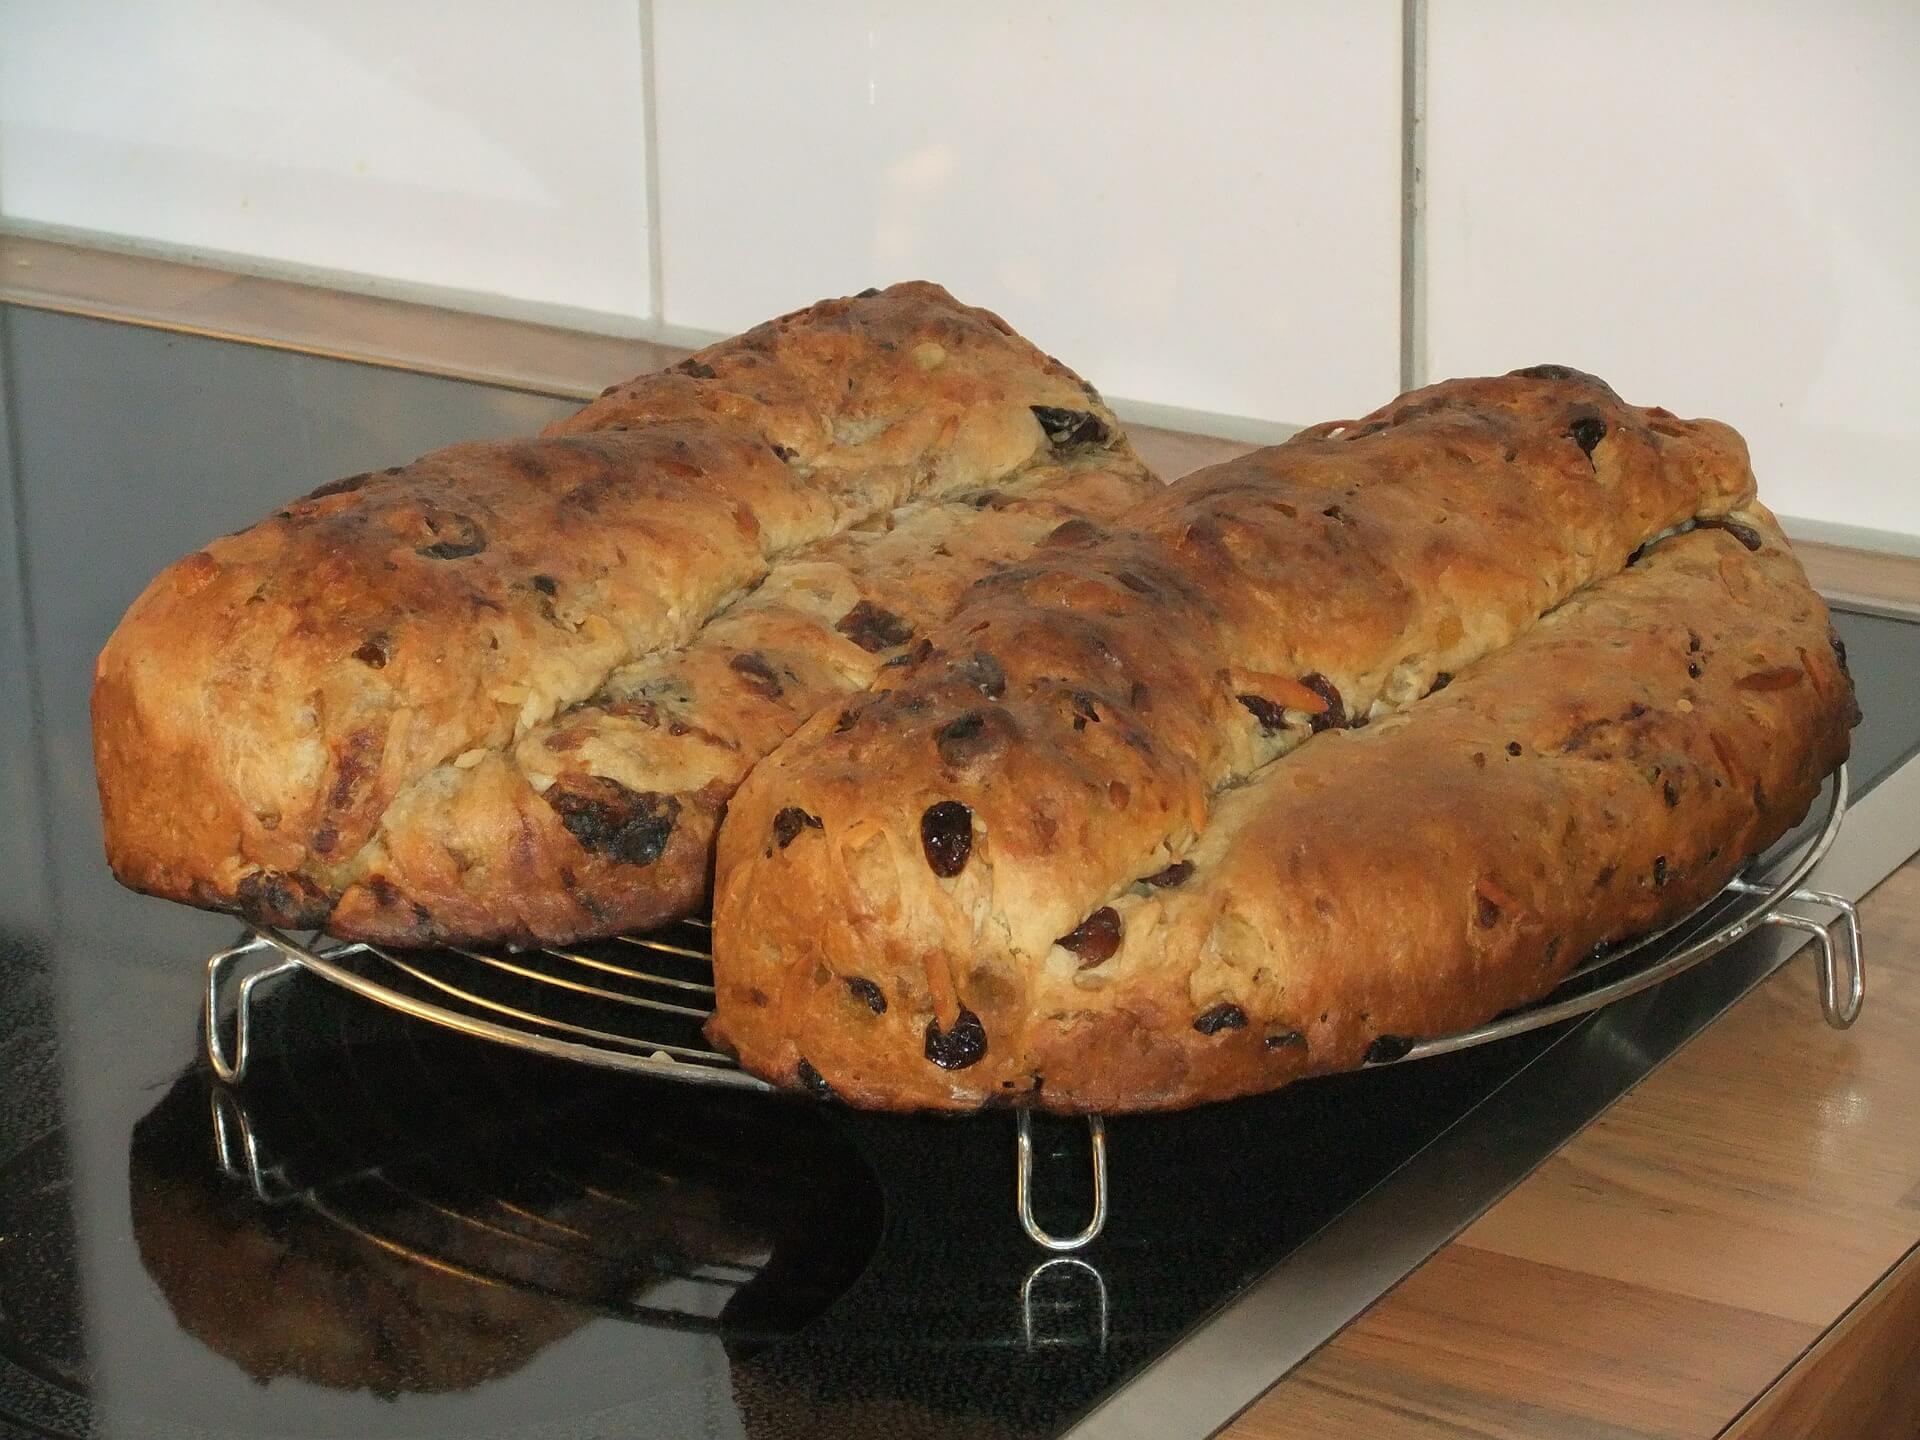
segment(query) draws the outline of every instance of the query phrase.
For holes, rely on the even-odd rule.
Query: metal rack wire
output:
[[[684,920],[652,933],[581,946],[509,952],[461,948],[399,952],[368,943],[301,941],[266,926],[208,960],[204,1040],[219,1079],[236,1085],[247,1068],[251,1045],[250,1006],[258,986],[303,969],[379,1004],[468,1035],[559,1058],[686,1083],[758,1091],[774,1088],[707,1045],[700,1031],[712,1008],[710,929],[704,920]],[[1844,766],[1826,786],[1825,811],[1811,836],[1753,864],[1706,904],[1669,927],[1596,952],[1548,995],[1469,1030],[1417,1040],[1399,1053],[1377,1055],[1368,1068],[1427,1058],[1507,1038],[1583,1015],[1663,983],[1768,925],[1796,929],[1814,938],[1824,1019],[1838,1029],[1853,1024],[1864,999],[1865,979],[1857,912],[1845,897],[1801,886],[1835,840],[1847,809],[1849,786]],[[1056,1253],[1081,1249],[1101,1234],[1108,1211],[1105,1135],[1101,1116],[1088,1117],[1093,1213],[1083,1230],[1064,1237],[1047,1232],[1034,1217],[1031,1115],[1016,1114],[1016,1214],[1033,1242]],[[225,993],[234,991],[232,1043],[224,1034]],[[273,961],[232,983],[244,961]],[[1832,921],[1812,918],[1803,909],[1836,911]]]

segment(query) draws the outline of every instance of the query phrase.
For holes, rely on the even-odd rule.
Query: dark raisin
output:
[[[1590,459],[1595,449],[1608,432],[1605,422],[1595,414],[1583,414],[1573,420],[1567,434]]]
[[[1122,571],[1118,577],[1122,584],[1136,593],[1145,595],[1152,594],[1155,588],[1152,583],[1145,578],[1132,571]]]
[[[1414,1041],[1408,1037],[1382,1034],[1370,1043],[1365,1055],[1365,1063],[1372,1065],[1390,1063],[1404,1058],[1413,1049]]]
[[[834,1093],[830,1085],[811,1063],[801,1057],[796,1066],[796,1077],[801,1087],[818,1100],[830,1100],[834,1098]]]
[[[1650,548],[1650,544],[1642,544],[1629,553],[1625,563],[1627,567],[1637,566],[1645,556]]]
[[[1151,709],[1152,703],[1152,695],[1151,688],[1144,683],[1135,681],[1132,685],[1129,694],[1129,705],[1132,709],[1140,711]]]
[[[1326,507],[1321,512],[1323,516],[1344,524],[1352,522],[1338,504]]]
[[[1670,808],[1678,807],[1679,799],[1679,789],[1673,780],[1669,779],[1663,783],[1663,797],[1666,805]]]
[[[1080,691],[1069,692],[1068,701],[1069,707],[1074,716],[1073,727],[1076,731],[1083,730],[1088,722],[1100,723],[1101,717],[1093,698]]]
[[[929,1019],[925,1034],[924,1051],[927,1058],[942,1069],[957,1070],[967,1068],[980,1060],[987,1051],[987,1036],[978,1015],[962,1005],[952,1030],[942,1032],[937,1017]]]
[[[1722,529],[1732,535],[1749,551],[1757,551],[1762,548],[1763,540],[1758,531],[1742,523],[1723,518],[1706,518],[1698,520],[1697,527]]]
[[[958,801],[945,800],[931,806],[922,814],[921,837],[927,862],[936,875],[947,878],[958,875],[967,865],[973,842],[972,813],[968,806]]]
[[[911,626],[898,615],[863,599],[854,606],[836,625],[836,630],[852,639],[862,649],[872,653],[906,644],[914,636]]]
[[[769,700],[778,699],[784,693],[782,685],[772,665],[759,652],[747,651],[735,655],[729,662],[729,668],[743,677],[751,691],[762,698]]]
[[[1116,952],[1121,942],[1123,930],[1121,919],[1113,906],[1102,906],[1091,913],[1070,933],[1059,938],[1056,943],[1079,956],[1081,968],[1089,968],[1107,960]]]
[[[1317,672],[1310,672],[1299,679],[1301,684],[1327,702],[1327,708],[1323,713],[1308,716],[1311,733],[1319,733],[1330,728],[1343,728],[1349,723],[1342,696],[1336,687],[1323,675]]]
[[[1701,639],[1697,633],[1689,629],[1687,633],[1689,638],[1688,653],[1699,653],[1703,648]]]
[[[375,634],[353,651],[353,657],[373,669],[382,669],[389,661],[388,639],[384,634]]]
[[[1284,723],[1284,706],[1257,694],[1240,694],[1236,698],[1259,722],[1263,732],[1271,734],[1281,729]]]
[[[769,442],[769,447],[779,461],[786,463],[791,462],[798,452],[776,442]]]
[[[1690,661],[1687,666],[1687,672],[1690,678],[1695,679],[1700,679],[1704,674],[1703,668],[1698,662]]]
[[[957,497],[977,510],[992,509],[996,511],[1003,508],[1006,502],[1005,493],[997,489],[985,489],[968,495]]]
[[[986,735],[986,717],[981,712],[973,711],[964,714],[936,730],[935,741],[942,760],[949,766],[960,767],[977,758],[992,747],[993,738]]]
[[[1498,922],[1502,913],[1499,906],[1485,895],[1476,892],[1476,919],[1481,928],[1493,928]]]
[[[1665,887],[1668,877],[1668,862],[1666,856],[1662,855],[1655,858],[1652,869],[1652,883],[1657,888]]]
[[[1004,670],[995,657],[983,651],[976,651],[971,655],[952,663],[953,673],[964,682],[974,686],[990,699],[998,700],[1004,696],[1007,681]]]
[[[647,865],[659,859],[668,844],[680,811],[679,799],[654,792],[637,792],[608,777],[577,775],[561,777],[544,792],[544,798],[583,849],[624,864]]]
[[[1082,445],[1106,445],[1112,437],[1109,428],[1099,416],[1089,412],[1045,406],[1033,406],[1031,410],[1052,444],[1058,447]]]
[[[1305,1051],[1308,1047],[1308,1041],[1304,1033],[1296,1029],[1290,1029],[1269,1032],[1264,1038],[1264,1046],[1269,1051],[1277,1051],[1291,1048],[1295,1048]]]
[[[846,978],[846,986],[853,997],[865,1004],[874,1014],[884,1014],[887,1009],[887,1001],[879,986],[873,980],[855,976]]]
[[[852,709],[847,709],[840,714],[834,727],[834,733],[844,733],[852,728],[858,719],[858,712]]]
[[[428,545],[416,548],[416,553],[422,556],[439,560],[449,560],[468,557],[484,552],[488,547],[487,537],[481,527],[469,517],[457,514],[429,517],[427,523],[429,531],[443,537]]]
[[[1201,1013],[1193,1022],[1193,1028],[1201,1034],[1210,1036],[1224,1030],[1245,1028],[1248,1017],[1238,1005],[1223,1002]]]
[[[1175,888],[1185,883],[1194,872],[1195,866],[1190,861],[1180,861],[1172,864],[1161,871],[1146,877],[1146,882],[1158,888]]]
[[[1630,703],[1623,715],[1623,720],[1636,720],[1649,713],[1649,707],[1641,702],[1635,701]]]
[[[882,669],[907,668],[921,663],[932,653],[933,647],[931,640],[923,637],[911,648],[885,662]]]
[[[881,290],[877,287],[867,287],[856,294],[855,299],[865,299],[872,298],[881,294]]]
[[[1843,672],[1847,670],[1848,664],[1848,654],[1847,647],[1836,627],[1829,623],[1829,644]]]
[[[1506,747],[1506,751],[1510,756],[1517,757],[1523,753],[1521,744],[1517,741],[1510,741]]]
[[[1613,880],[1617,872],[1617,867],[1610,864],[1601,869],[1596,876],[1595,888],[1604,888]]]
[[[677,364],[674,368],[678,372],[691,378],[702,379],[717,379],[717,373],[711,365],[695,359],[688,359]]]
[[[820,818],[797,806],[787,806],[777,813],[773,822],[773,834],[779,848],[783,850],[788,847],[804,828],[823,829],[823,823]]]
[[[241,878],[235,889],[238,911],[248,919],[292,929],[318,928],[326,922],[333,909],[334,898],[313,882],[295,873],[272,870],[256,870]]]
[[[1440,671],[1436,674],[1431,685],[1428,693],[1433,694],[1445,689],[1452,682],[1453,676],[1451,672]]]

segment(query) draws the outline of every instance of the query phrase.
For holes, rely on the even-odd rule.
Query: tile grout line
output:
[[[1427,381],[1426,127],[1429,0],[1402,0],[1400,263],[1399,379],[1402,391],[1415,389]]]
[[[655,17],[653,0],[637,0],[641,54],[644,179],[644,195],[646,207],[647,263],[649,294],[648,320],[656,328],[665,324],[663,233],[661,214],[660,151],[659,147]]]

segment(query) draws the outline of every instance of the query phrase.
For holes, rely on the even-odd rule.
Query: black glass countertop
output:
[[[568,1068],[409,1023],[305,976],[275,989],[260,1007],[257,1062],[237,1094],[211,1081],[198,1029],[205,957],[237,938],[233,922],[121,891],[102,860],[86,712],[93,657],[128,603],[163,564],[320,483],[459,440],[530,432],[569,408],[565,402],[390,370],[35,311],[0,308],[0,425],[10,501],[0,513],[0,1432],[74,1437],[327,1436],[752,1437],[756,1440],[1050,1436],[1263,1273],[1560,1037],[1551,1031],[1417,1065],[1308,1083],[1271,1097],[1110,1125],[1114,1211],[1104,1236],[1079,1256],[1049,1260],[1013,1218],[1011,1120],[880,1117]],[[1882,616],[1841,615],[1868,719],[1856,735],[1855,795],[1920,746],[1920,724],[1901,690],[1920,669],[1920,627]],[[1072,1230],[1088,1203],[1083,1129],[1042,1122],[1042,1219]]]

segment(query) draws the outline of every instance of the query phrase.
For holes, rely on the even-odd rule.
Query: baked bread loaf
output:
[[[398,943],[561,940],[614,933],[682,913],[704,898],[716,813],[745,769],[828,697],[856,689],[954,605],[966,586],[1067,520],[1115,514],[1152,485],[1092,389],[983,311],[918,282],[811,307],[619,387],[537,440],[454,446],[406,467],[336,482],[169,567],[135,603],[99,657],[94,696],[94,745],[110,864],[131,887],[265,922]]]
[[[1821,606],[1754,494],[1743,445],[1726,427],[1627,406],[1591,377],[1550,366],[1498,379],[1446,383],[1185,480],[1131,513],[1113,535],[996,577],[873,696],[809,723],[740,788],[721,834],[715,924],[717,1012],[708,1032],[760,1075],[872,1107],[965,1109],[1001,1101],[1063,1111],[1168,1108],[1259,1090],[1486,1018],[1547,988],[1587,949],[1692,907],[1804,814],[1821,778],[1845,756],[1853,699]]]

